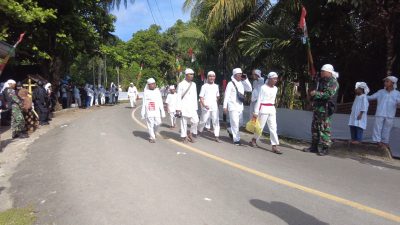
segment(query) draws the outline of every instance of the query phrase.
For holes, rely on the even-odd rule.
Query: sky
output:
[[[180,19],[187,22],[190,18],[190,12],[183,13],[182,7],[185,0],[135,0],[134,4],[129,4],[126,9],[122,3],[119,10],[115,8],[111,13],[115,15],[117,18],[115,25],[115,30],[114,34],[124,41],[127,41],[132,38],[132,34],[137,31],[146,29],[155,22],[162,27],[162,31],[164,31],[175,24],[176,20]],[[154,21],[151,12],[152,10],[154,17]]]

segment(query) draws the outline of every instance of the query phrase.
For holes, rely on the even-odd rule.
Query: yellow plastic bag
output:
[[[255,134],[260,135],[262,134],[262,130],[260,126],[259,120],[257,118],[256,120],[252,119],[246,124],[246,130],[250,132]]]

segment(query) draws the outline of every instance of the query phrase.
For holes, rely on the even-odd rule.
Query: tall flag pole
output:
[[[24,37],[25,33],[25,32],[21,34],[20,35],[18,41],[9,49],[7,54],[4,59],[0,59],[0,77],[2,73],[4,71],[5,67],[9,60],[12,55],[14,55],[16,47],[21,43]]]
[[[312,56],[310,40],[308,34],[307,26],[306,21],[307,12],[305,7],[303,5],[302,8],[301,15],[299,23],[299,30],[300,28],[303,34],[301,38],[303,43],[303,44],[307,46],[307,59],[308,63],[309,75],[314,78],[316,76],[316,72],[314,64],[313,56]]]

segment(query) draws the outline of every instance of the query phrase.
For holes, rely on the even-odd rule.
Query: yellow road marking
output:
[[[352,207],[365,212],[396,222],[400,222],[400,216],[393,214],[377,209],[343,198],[311,188],[285,180],[251,168],[242,165],[208,153],[178,141],[171,139],[166,139],[169,141],[181,147],[198,154],[230,166],[257,176],[276,183],[295,189],[300,190],[313,195]],[[138,108],[132,111],[132,119],[138,124],[147,130],[147,126],[135,118],[134,114]],[[162,135],[158,134],[159,136],[163,137]]]

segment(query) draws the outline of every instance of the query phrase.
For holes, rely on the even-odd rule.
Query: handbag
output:
[[[236,82],[231,81],[233,84],[236,90],[237,96],[237,98],[242,104],[245,100],[245,95],[239,92],[237,87],[235,83]]]

